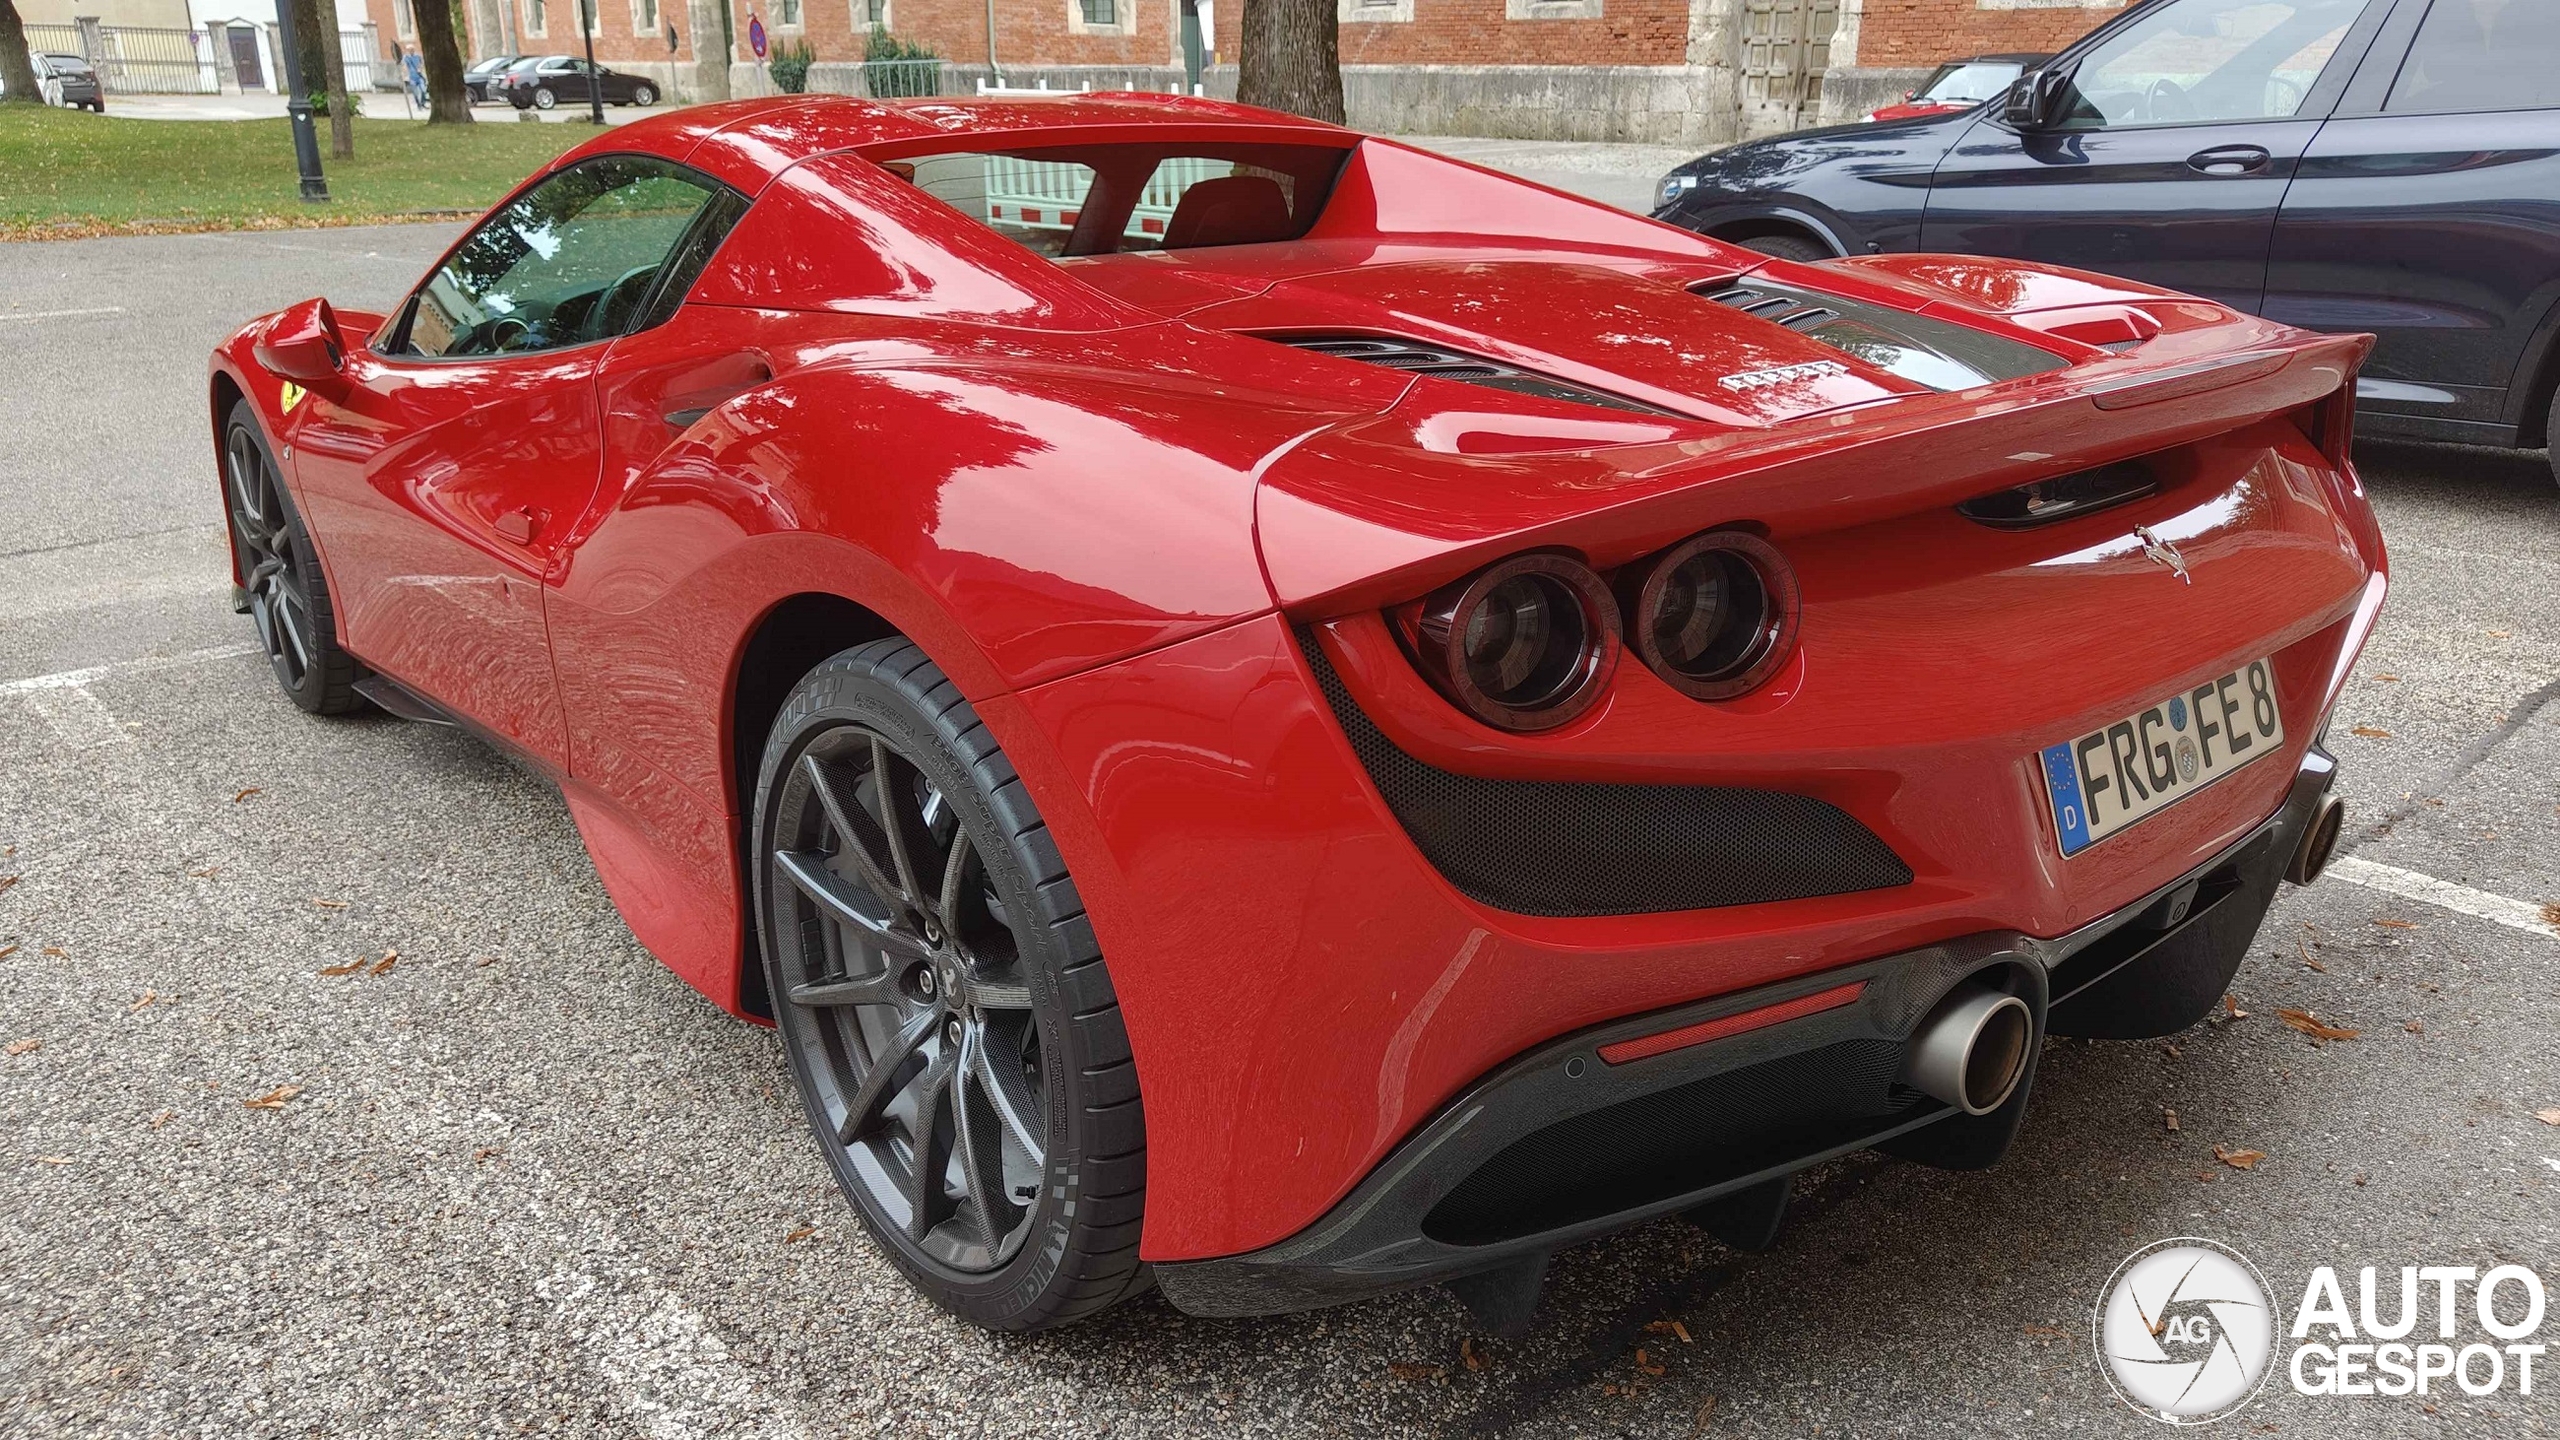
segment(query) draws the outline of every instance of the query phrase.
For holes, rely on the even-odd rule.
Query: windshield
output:
[[[1990,99],[2003,93],[2023,72],[2024,67],[2017,62],[1967,61],[1942,66],[1914,98],[1921,102],[1974,104]]]

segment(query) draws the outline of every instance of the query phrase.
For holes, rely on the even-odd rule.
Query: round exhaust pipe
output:
[[[2315,808],[2298,848],[2288,865],[2286,879],[2299,886],[2310,885],[2319,878],[2332,858],[2343,827],[2345,808],[2343,802],[2333,796],[2324,794]]]
[[[2025,1072],[2034,1030],[2032,1015],[2024,1000],[1970,979],[1953,990],[1921,1024],[1910,1043],[1905,1069],[1906,1081],[1931,1096],[1974,1116],[1989,1114],[2008,1100]]]

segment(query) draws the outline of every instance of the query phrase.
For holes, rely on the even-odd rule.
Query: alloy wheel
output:
[[[1046,1163],[1044,1060],[1021,944],[959,814],[912,760],[881,734],[858,724],[822,732],[800,755],[781,790],[768,877],[778,940],[779,1020],[803,1055],[822,1134],[876,1219],[933,1262],[965,1275],[989,1272],[1009,1262],[1031,1230]]]
[[[315,664],[313,615],[309,583],[300,565],[280,481],[257,440],[247,429],[235,426],[228,435],[225,451],[230,524],[251,615],[262,645],[286,689],[300,691]]]

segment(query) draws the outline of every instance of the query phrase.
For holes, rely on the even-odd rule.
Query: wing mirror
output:
[[[2071,90],[2071,77],[2068,71],[2037,71],[2024,75],[2010,87],[2004,102],[2003,119],[2012,128],[2025,133],[2052,129],[2062,120]]]
[[[271,373],[310,387],[338,381],[346,349],[334,311],[324,298],[303,301],[277,314],[252,350],[258,364]]]

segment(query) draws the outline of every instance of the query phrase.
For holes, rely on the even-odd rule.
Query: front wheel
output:
[[[1144,1198],[1145,1139],[1137,1076],[1110,977],[1072,880],[1022,781],[958,689],[912,643],[890,638],[843,652],[804,677],[786,702],[763,752],[754,815],[759,928],[775,1015],[810,1126],[841,1187],[879,1244],[919,1290],[968,1321],[991,1329],[1029,1331],[1083,1318],[1144,1289],[1150,1278],[1137,1253]]]
[[[652,106],[659,96],[653,86],[644,83],[636,86],[632,92],[632,103],[643,108]]]
[[[2560,389],[2555,389],[2547,422],[2546,443],[2550,448],[2547,453],[2556,480],[2560,480]]]
[[[537,89],[534,93],[533,100],[536,108],[547,111],[556,107],[557,97],[554,91],[547,87]]]
[[[245,606],[280,686],[298,706],[314,714],[345,714],[364,703],[353,687],[361,672],[358,663],[336,641],[332,600],[314,545],[297,512],[248,401],[236,402],[226,421],[223,451],[229,531]]]

